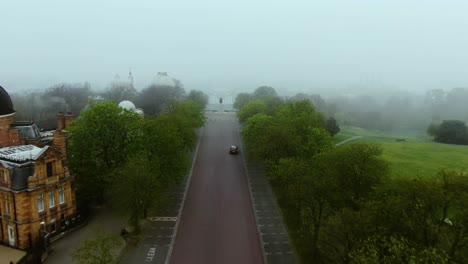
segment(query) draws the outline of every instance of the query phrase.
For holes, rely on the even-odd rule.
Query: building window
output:
[[[4,182],[2,183],[6,183],[8,182],[7,179],[7,175],[5,171],[4,170],[0,170],[0,181]]]
[[[4,211],[5,215],[10,215],[11,213],[10,206],[10,202],[6,200],[4,202]]]
[[[40,193],[42,194],[38,194],[37,196],[38,200],[38,212],[43,212],[44,210],[44,194]]]
[[[59,187],[59,202],[60,204],[64,204],[65,202],[65,196],[64,187]]]
[[[50,191],[48,192],[49,204],[49,208],[51,208],[55,207],[54,191]]]
[[[47,161],[46,166],[47,177],[49,177],[53,176],[53,162],[48,162]]]

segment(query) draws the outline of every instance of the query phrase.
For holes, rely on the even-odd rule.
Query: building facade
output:
[[[57,130],[52,132],[52,137],[47,140],[43,137],[33,122],[14,122],[14,112],[11,100],[5,90],[0,85],[0,110],[0,243],[21,249],[28,249],[44,242],[51,236],[59,234],[73,225],[76,220],[76,209],[75,192],[73,188],[73,178],[68,169],[66,155],[66,126],[74,117],[70,114],[59,113]]]

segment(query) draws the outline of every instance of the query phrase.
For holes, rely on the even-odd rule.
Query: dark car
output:
[[[230,148],[229,153],[232,154],[238,154],[239,150],[238,146],[234,145],[231,145]]]

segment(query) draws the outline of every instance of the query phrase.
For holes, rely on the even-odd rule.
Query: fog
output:
[[[31,0],[27,1],[1,1],[0,84],[11,93],[27,89],[43,89],[60,82],[75,83],[89,82],[94,90],[104,89],[113,79],[115,75],[126,76],[131,67],[136,89],[140,91],[149,85],[161,70],[182,81],[186,89],[201,89],[209,94],[220,93],[233,94],[243,91],[251,91],[262,84],[272,86],[280,93],[314,92],[326,95],[364,91],[396,90],[423,93],[430,89],[448,89],[468,86],[468,15],[468,1],[376,1],[368,0],[340,1],[336,0],[312,1],[237,0],[233,1],[200,0],[196,1],[100,1],[84,0],[76,1]]]

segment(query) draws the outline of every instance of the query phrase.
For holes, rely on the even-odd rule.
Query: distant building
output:
[[[74,179],[70,174],[67,164],[65,130],[67,124],[75,118],[71,113],[59,113],[57,117],[58,128],[44,137],[33,122],[14,122],[15,113],[11,99],[6,91],[0,85],[0,243],[24,250],[39,246],[47,248],[47,242],[50,237],[59,234],[77,222],[75,194],[72,184]]]
[[[176,85],[176,84],[173,78],[170,77],[167,73],[168,72],[158,72],[158,73],[154,81],[154,85],[159,86],[164,86],[175,87]]]
[[[139,108],[135,108],[137,107],[133,104],[133,102],[126,100],[124,100],[118,104],[121,108],[135,112],[140,115],[140,117],[144,118],[144,113],[143,109]]]
[[[129,70],[129,75],[127,80],[119,78],[121,77],[117,74],[114,79],[110,84],[110,89],[108,95],[107,94],[108,99],[114,100],[117,102],[124,100],[128,100],[128,99],[132,100],[136,97],[138,93],[134,86],[132,73]]]

